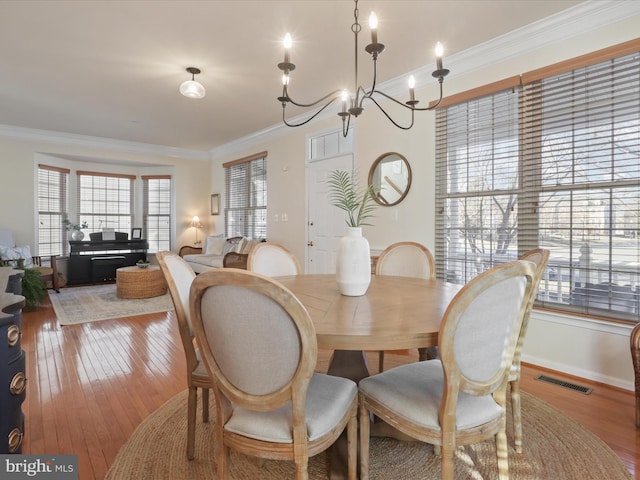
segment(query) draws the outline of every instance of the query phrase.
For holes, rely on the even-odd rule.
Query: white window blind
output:
[[[225,218],[225,233],[227,237],[242,236],[253,238],[267,238],[267,186],[266,182],[267,166],[266,157],[268,152],[261,153],[223,164],[225,171],[225,200],[224,204]]]
[[[454,105],[438,111],[436,116],[437,142],[436,173],[437,202],[436,251],[438,277],[458,283],[465,283],[494,264],[514,259],[518,256],[518,234],[517,215],[519,191],[519,143],[517,118],[518,90],[508,90]]]
[[[554,307],[562,305],[575,311],[590,314],[602,314],[622,318],[639,319],[640,230],[640,52],[630,54],[525,83],[521,108],[523,135],[523,171],[530,194],[526,206],[527,216],[521,215],[522,226],[531,235],[537,234],[541,245],[551,250],[552,254],[543,303]]]
[[[41,164],[38,169],[38,255],[44,256],[59,255],[66,255],[68,251],[68,245],[66,231],[62,221],[67,219],[68,209],[68,200],[67,189],[70,170]]]
[[[92,232],[99,232],[106,228],[113,229],[118,232],[129,232],[133,224],[133,184],[135,176],[127,175],[78,171],[78,194],[79,222],[88,222],[88,230]]]
[[[171,176],[142,176],[143,184],[143,237],[147,239],[149,243],[149,251],[154,252],[171,249]]]
[[[495,92],[449,105],[437,112],[436,196],[437,208],[436,255],[439,277],[463,283],[494,264],[515,258],[530,249],[540,246],[552,250],[549,265],[540,286],[538,302],[551,308],[592,315],[638,321],[640,317],[640,64],[640,40],[522,75],[523,87]]]

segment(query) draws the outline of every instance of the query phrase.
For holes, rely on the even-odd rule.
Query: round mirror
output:
[[[372,196],[377,203],[383,206],[391,206],[396,205],[404,199],[408,192],[411,185],[412,177],[410,165],[405,157],[395,152],[390,152],[384,154],[377,158],[371,167],[368,180],[368,185],[373,187],[374,194]]]

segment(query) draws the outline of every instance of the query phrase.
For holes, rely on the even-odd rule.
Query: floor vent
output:
[[[584,386],[579,385],[569,382],[558,379],[544,375],[539,375],[534,378],[537,380],[556,385],[582,393],[586,395],[590,394],[592,391],[592,389]]]

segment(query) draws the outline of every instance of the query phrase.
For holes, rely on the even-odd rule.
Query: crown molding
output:
[[[629,0],[588,0],[568,9],[458,53],[446,57],[446,65],[456,76],[468,74],[492,64],[496,64],[569,39],[612,24],[640,15],[640,2]],[[211,158],[235,152],[263,142],[271,141],[281,137],[292,129],[280,123],[210,150]],[[432,73],[433,65],[426,65],[420,68],[389,80],[380,84],[379,88],[395,98],[407,92],[406,79],[408,74],[413,74],[416,78],[416,88],[427,88],[433,85]],[[336,116],[339,106],[334,108],[330,107],[315,118],[325,120]],[[298,123],[309,117],[303,114],[289,119],[293,123]]]
[[[167,157],[206,161],[209,159],[209,153],[205,151],[186,149],[150,144],[74,134],[44,130],[33,129],[0,124],[0,137],[16,140],[49,144],[88,148],[126,153],[143,154]]]

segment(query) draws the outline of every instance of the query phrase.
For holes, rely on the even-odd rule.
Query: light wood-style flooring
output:
[[[48,301],[38,312],[24,312],[22,345],[26,353],[28,384],[27,396],[23,408],[26,418],[23,453],[40,454],[78,454],[80,480],[102,479],[119,450],[140,422],[173,396],[186,388],[184,358],[173,313],[153,314],[72,326],[59,327],[52,308]],[[635,429],[634,394],[630,392],[525,365],[523,370],[522,389],[552,404],[604,440],[621,458],[635,477],[640,479],[640,430]],[[592,387],[594,393],[587,395],[533,379],[540,373]],[[410,356],[388,354],[385,359],[386,368],[416,359]],[[326,371],[330,352],[320,352],[318,370]],[[377,369],[377,354],[371,354],[370,366]]]

